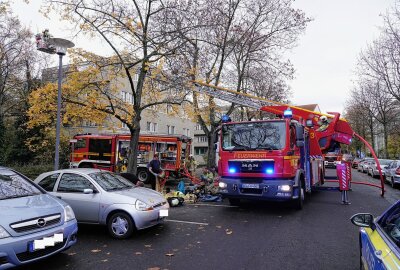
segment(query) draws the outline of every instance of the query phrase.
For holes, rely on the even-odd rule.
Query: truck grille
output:
[[[65,240],[61,243],[58,243],[51,247],[47,247],[44,249],[39,250],[32,252],[30,252],[28,251],[17,254],[17,257],[19,261],[23,262],[38,258],[48,255],[57,251],[63,248],[66,242],[66,239],[63,239]]]
[[[265,173],[267,169],[274,169],[274,160],[229,160],[228,163],[229,169],[233,169],[237,172],[246,173]]]
[[[20,222],[10,224],[10,226],[15,232],[19,233],[26,232],[34,230],[48,227],[57,224],[61,221],[61,214],[53,214],[55,215],[44,216],[31,219]]]

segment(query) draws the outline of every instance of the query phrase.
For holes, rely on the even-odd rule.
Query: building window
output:
[[[157,123],[149,122],[147,122],[146,125],[146,131],[151,132],[157,132]]]
[[[173,109],[172,105],[168,104],[166,106],[166,113],[168,114],[172,112],[173,110]]]
[[[194,154],[197,155],[205,155],[207,152],[207,147],[195,147],[194,150]]]
[[[121,94],[122,101],[130,104],[133,104],[133,97],[132,93],[127,93],[129,92],[122,91]]]
[[[197,142],[202,143],[207,142],[207,137],[205,136],[198,136],[197,138]]]
[[[185,135],[189,137],[190,135],[190,130],[186,128],[183,128],[183,135]]]
[[[84,120],[82,124],[84,127],[94,127],[98,126],[96,123],[89,120]]]
[[[201,126],[199,123],[197,126],[196,124],[195,130],[202,130]]]
[[[173,126],[167,125],[168,134],[175,134],[175,126]]]

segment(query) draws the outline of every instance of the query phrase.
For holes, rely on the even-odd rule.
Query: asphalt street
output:
[[[394,190],[386,184],[387,194],[383,199],[378,189],[366,186],[354,185],[349,193],[351,205],[342,205],[340,201],[340,193],[336,191],[321,191],[313,193],[307,200],[304,209],[300,211],[293,210],[290,206],[279,203],[259,203],[245,202],[239,207],[230,207],[227,202],[187,204],[181,207],[171,208],[169,218],[163,225],[137,232],[128,240],[115,240],[109,237],[104,226],[79,225],[78,244],[65,252],[34,264],[27,266],[21,269],[133,269],[249,269],[359,269],[358,230],[350,221],[351,215],[361,212],[371,213],[377,216],[400,197],[400,190]],[[353,180],[378,183],[380,181],[353,170]],[[334,170],[328,170],[329,175]]]

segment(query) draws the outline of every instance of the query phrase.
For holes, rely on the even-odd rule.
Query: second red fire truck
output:
[[[102,135],[86,134],[75,135],[71,142],[72,150],[70,161],[70,168],[98,168],[112,171],[125,172],[126,170],[129,147],[130,135],[126,134],[106,134]],[[137,175],[139,179],[144,182],[148,181],[150,177],[150,173],[147,168],[147,165],[155,153],[159,153],[162,168],[170,175],[178,177],[184,166],[184,161],[189,157],[192,139],[182,135],[140,135],[138,147],[138,164]]]

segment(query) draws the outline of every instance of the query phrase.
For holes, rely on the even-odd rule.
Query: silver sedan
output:
[[[128,238],[132,234],[135,229],[139,230],[153,226],[162,222],[168,214],[169,205],[161,193],[142,187],[137,187],[121,176],[108,171],[96,169],[70,169],[47,172],[40,175],[34,181],[51,194],[65,201],[71,206],[75,213],[76,218],[79,223],[102,224],[107,225],[109,233],[115,238],[121,239]]]

